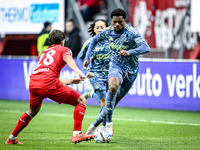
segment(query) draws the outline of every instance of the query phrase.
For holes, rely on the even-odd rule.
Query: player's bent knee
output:
[[[36,116],[37,114],[40,110],[40,109],[35,110],[29,109],[28,112],[32,117]]]
[[[109,91],[113,93],[116,93],[118,88],[120,84],[120,82],[119,78],[115,77],[111,77],[109,80]]]
[[[117,92],[117,89],[118,87],[114,85],[110,85],[112,86],[109,86],[109,90],[110,92],[115,93]]]
[[[87,104],[87,100],[81,95],[77,100],[76,103],[82,103],[86,105]]]

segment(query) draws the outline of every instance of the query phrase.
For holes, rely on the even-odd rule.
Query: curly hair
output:
[[[126,13],[123,9],[119,8],[114,9],[111,13],[111,18],[113,18],[113,16],[123,16],[124,19],[126,19]]]
[[[62,31],[58,30],[54,30],[50,32],[49,37],[49,42],[51,45],[54,44],[61,44],[61,41],[65,39],[65,35]]]
[[[95,20],[92,24],[91,23],[88,29],[88,31],[92,37],[96,35],[96,33],[94,31],[95,23],[99,21],[103,21],[105,23],[106,27],[108,27],[108,23],[103,19],[99,19]]]

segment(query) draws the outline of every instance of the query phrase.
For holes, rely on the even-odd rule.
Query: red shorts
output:
[[[30,94],[30,109],[35,110],[39,109],[41,106],[44,98],[48,98],[60,104],[63,103],[67,104],[74,105],[76,101],[80,96],[80,94],[76,91],[70,87],[67,86],[62,84],[60,87],[59,85],[57,89],[43,89],[29,88]]]

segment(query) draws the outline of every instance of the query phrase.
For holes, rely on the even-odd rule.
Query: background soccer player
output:
[[[71,50],[68,48],[63,46],[65,41],[65,34],[58,30],[53,30],[49,36],[49,41],[51,46],[44,51],[42,53],[39,58],[37,67],[34,72],[30,77],[29,89],[30,93],[30,103],[29,110],[20,117],[18,122],[13,131],[5,143],[6,144],[24,144],[17,141],[17,137],[20,132],[28,125],[31,120],[39,111],[41,107],[44,98],[49,98],[60,104],[62,103],[67,104],[74,105],[75,107],[73,116],[74,118],[74,126],[73,133],[72,142],[76,143],[82,141],[94,138],[94,135],[86,135],[83,133],[81,133],[82,123],[84,116],[86,108],[86,99],[77,92],[71,88],[66,85],[76,83],[78,83],[84,79],[83,74],[78,68],[74,60],[73,61]],[[77,79],[59,80],[60,71],[65,65],[66,64],[80,76]]]
[[[85,76],[89,78],[90,82],[94,90],[90,88],[86,88],[84,95],[83,93],[84,98],[88,98],[92,97],[97,101],[101,103],[101,106],[100,113],[105,105],[105,101],[106,93],[108,89],[108,71],[110,58],[109,54],[110,50],[109,44],[107,40],[103,40],[96,45],[93,52],[91,56],[91,60],[90,71],[86,70],[83,69],[84,73],[88,75]],[[88,29],[88,31],[92,37],[93,37],[105,28],[109,26],[108,25],[106,21],[102,19],[97,19],[92,23]],[[91,37],[90,39],[85,42],[79,54],[77,59],[80,66],[82,67],[83,65],[83,60],[84,60],[90,43],[92,39]],[[105,119],[102,123],[103,126],[107,125],[106,124]],[[93,132],[91,133],[85,133],[88,134],[93,134]]]
[[[109,66],[108,66],[110,59],[109,54],[110,50],[108,41],[106,40],[99,42],[95,47],[93,52],[91,55],[91,60],[92,62],[90,66],[90,72],[87,70],[82,69],[83,71],[86,75],[86,77],[90,78],[90,82],[94,90],[94,91],[90,88],[86,88],[85,93],[82,95],[86,98],[88,98],[93,97],[96,101],[101,102],[101,106],[105,106],[105,98],[108,85],[107,82],[108,74],[108,70]],[[92,23],[88,29],[88,31],[92,37],[99,33],[101,31],[105,28],[109,26],[108,25],[106,21],[102,19],[97,19]],[[84,44],[81,50],[78,55],[77,60],[80,67],[82,68],[84,59],[85,59],[86,53],[88,49],[90,43],[92,39],[93,38],[89,38]]]
[[[143,54],[149,52],[150,48],[137,29],[125,23],[126,16],[126,12],[118,7],[111,12],[112,26],[107,28],[95,36],[93,38],[88,49],[85,60],[82,67],[87,67],[90,62],[89,59],[94,47],[99,41],[104,40],[108,40],[110,46],[111,52],[111,57],[109,73],[108,79],[108,83],[109,89],[106,96],[106,110],[102,111],[100,115],[106,112],[106,125],[113,133],[113,129],[112,116],[115,103],[116,104],[125,96],[132,86],[137,76],[138,72],[139,64],[138,60],[139,54]]]

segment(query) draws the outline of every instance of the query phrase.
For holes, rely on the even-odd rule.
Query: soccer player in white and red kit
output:
[[[86,108],[86,103],[87,103],[86,99],[82,96],[76,91],[66,85],[73,84],[77,84],[85,79],[82,72],[78,68],[75,62],[72,57],[72,53],[70,49],[66,47],[64,47],[65,35],[64,33],[58,30],[53,30],[49,36],[49,41],[51,46],[44,51],[43,51],[38,60],[37,68],[35,69],[33,73],[30,77],[29,89],[30,93],[30,103],[29,110],[23,114],[20,118],[13,131],[5,143],[6,144],[24,144],[17,141],[17,137],[20,132],[28,125],[31,120],[39,111],[41,107],[44,98],[49,98],[58,103],[61,104],[61,103],[73,105],[75,106],[73,117],[74,117],[74,126],[73,133],[72,142],[76,144],[78,142],[89,140],[95,137],[92,135],[86,135],[83,133],[81,133],[82,123],[84,116]],[[74,79],[69,79],[65,80],[59,79],[60,71],[65,65],[66,64],[80,76]]]

